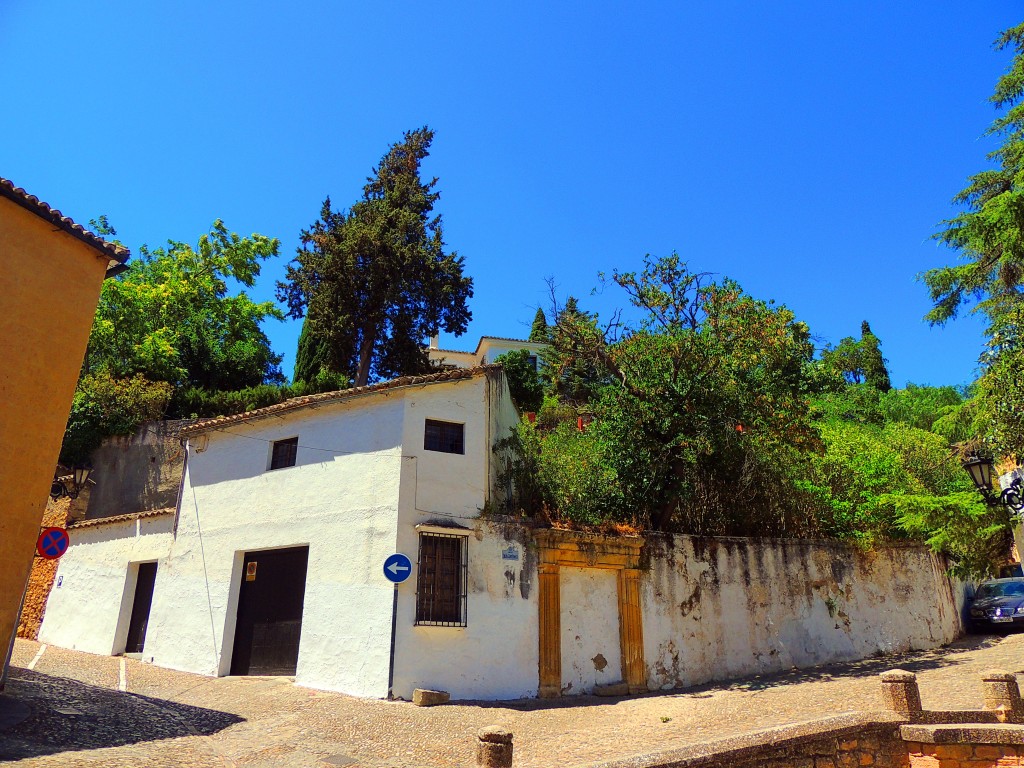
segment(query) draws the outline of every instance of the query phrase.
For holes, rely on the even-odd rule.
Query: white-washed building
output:
[[[425,350],[432,365],[447,369],[458,368],[471,368],[484,365],[493,364],[500,355],[511,351],[526,350],[529,354],[536,369],[539,365],[540,354],[550,345],[543,343],[511,338],[488,336],[482,336],[474,351],[447,350],[439,348],[439,336],[432,336],[429,345]]]
[[[523,546],[495,536],[482,540],[473,526],[489,499],[496,472],[492,446],[519,419],[498,366],[461,369],[296,399],[240,415],[204,421],[181,431],[187,454],[178,507],[173,513],[144,513],[83,522],[71,528],[72,544],[59,569],[40,633],[41,641],[103,654],[135,652],[159,665],[205,674],[294,674],[299,684],[369,696],[410,696],[414,687],[445,687],[465,697],[509,698],[536,694],[536,597],[514,588],[525,562]],[[395,551],[407,554],[417,572],[396,588],[383,575],[384,560]]]

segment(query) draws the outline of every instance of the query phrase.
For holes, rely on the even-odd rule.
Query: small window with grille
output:
[[[457,454],[464,454],[464,424],[427,419],[425,423],[425,430],[424,449],[429,450]]]
[[[296,461],[298,442],[298,437],[291,438],[272,442],[272,450],[269,470],[283,468],[295,466]]]
[[[416,603],[416,625],[465,627],[467,616],[466,604],[468,559],[467,536],[431,533],[419,533],[419,558]]]

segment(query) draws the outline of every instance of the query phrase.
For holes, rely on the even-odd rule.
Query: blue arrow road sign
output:
[[[383,568],[384,576],[390,581],[397,584],[405,581],[410,577],[412,570],[412,564],[410,559],[406,555],[399,553],[395,553],[388,557],[384,562]]]

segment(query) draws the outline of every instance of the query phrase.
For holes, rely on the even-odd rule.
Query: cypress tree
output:
[[[543,309],[538,308],[534,318],[528,340],[534,342],[547,343],[550,339],[550,334],[549,329]]]
[[[290,317],[306,317],[312,333],[327,342],[330,369],[349,377],[357,387],[376,380],[431,370],[422,341],[441,330],[458,335],[464,334],[471,316],[467,301],[473,296],[472,279],[463,274],[463,258],[445,248],[441,217],[432,211],[440,194],[436,189],[437,180],[420,177],[421,162],[427,157],[434,133],[427,127],[406,133],[402,141],[391,146],[365,184],[362,198],[348,210],[334,211],[328,197],[321,209],[321,218],[301,234],[301,246],[286,273],[287,281],[278,283],[278,298],[287,304]]]
[[[886,366],[886,362],[880,350],[880,341],[872,332],[869,323],[865,319],[861,326],[861,364],[865,382],[881,392],[887,392],[892,388],[889,374]]]

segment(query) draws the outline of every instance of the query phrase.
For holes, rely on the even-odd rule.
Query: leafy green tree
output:
[[[166,382],[152,382],[137,374],[129,378],[116,379],[106,372],[83,375],[76,389],[60,454],[60,461],[69,466],[87,462],[91,453],[99,446],[105,437],[113,435],[132,435],[142,422],[161,418],[172,394],[172,386]]]
[[[1024,127],[1024,23],[1003,32],[994,44],[998,50],[1013,49],[1014,57],[1009,68],[998,81],[990,101],[1002,112],[985,134],[1000,140],[1000,146],[988,155],[993,166],[970,177],[967,185],[952,201],[962,209],[956,216],[944,222],[936,238],[959,254],[961,263],[929,270],[922,275],[934,305],[926,317],[931,323],[943,323],[955,317],[963,306],[980,300],[976,307],[994,318],[1020,302],[1020,290],[1024,279]]]
[[[201,236],[196,247],[170,240],[167,248],[151,250],[143,246],[127,271],[103,284],[83,371],[119,378],[141,375],[152,381],[164,381],[176,386],[196,386],[212,389],[229,389],[284,381],[279,368],[281,357],[273,352],[261,325],[268,318],[283,318],[272,302],[255,302],[243,291],[229,296],[229,280],[251,288],[260,272],[260,262],[277,254],[279,241],[257,234],[244,238],[232,233],[217,219],[208,233]]]
[[[814,523],[787,474],[800,460],[799,449],[814,443],[815,435],[809,424],[806,388],[813,350],[806,326],[795,321],[791,312],[748,297],[733,281],[713,282],[705,275],[692,273],[675,254],[667,258],[647,261],[641,273],[613,273],[613,279],[645,315],[639,326],[625,330],[621,338],[609,339],[594,317],[567,303],[554,324],[548,360],[554,392],[562,403],[581,402],[565,396],[566,372],[588,370],[584,404],[593,421],[585,429],[588,438],[572,445],[576,462],[583,461],[579,451],[591,451],[588,462],[614,478],[624,500],[612,520],[642,527],[702,534],[811,532]],[[541,439],[540,466],[559,461],[560,444]],[[547,400],[538,422],[549,429]],[[558,499],[551,488],[546,499]]]
[[[861,326],[861,337],[858,341],[852,337],[844,337],[835,348],[826,348],[821,355],[821,366],[831,374],[840,377],[850,384],[865,383],[882,392],[890,391],[891,384],[885,360],[880,352],[880,342],[870,329],[869,323],[865,320]]]
[[[542,308],[538,308],[531,326],[531,330],[528,339],[529,341],[534,342],[546,343],[549,339],[549,329],[545,314]]]
[[[1024,340],[1021,336],[1024,307],[1021,290],[1024,285],[1024,98],[1024,23],[1003,32],[995,42],[997,50],[1012,50],[1014,55],[1008,70],[999,78],[990,100],[1000,113],[985,134],[998,140],[1000,145],[988,155],[990,167],[970,177],[967,185],[952,200],[960,209],[956,216],[944,222],[936,238],[958,254],[960,263],[928,270],[921,276],[929,290],[934,306],[925,318],[937,325],[954,318],[963,307],[974,304],[972,311],[981,312],[989,319],[987,347],[981,358],[982,375],[977,384],[977,396],[961,408],[958,421],[946,417],[940,426],[950,432],[973,431],[973,445],[1008,456],[1024,452],[1024,422],[1019,415],[1024,411],[1024,388],[1020,383],[1024,365]]]
[[[432,211],[438,198],[437,179],[422,180],[419,166],[428,155],[434,132],[427,127],[405,133],[402,141],[391,146],[364,186],[362,198],[346,211],[334,211],[328,198],[322,207],[320,219],[301,235],[302,245],[287,272],[287,281],[278,283],[278,298],[287,304],[290,317],[306,316],[307,330],[328,348],[328,369],[350,377],[358,387],[372,380],[429,370],[429,361],[422,347],[423,340],[441,330],[458,335],[466,330],[471,314],[466,303],[472,296],[472,279],[463,275],[464,260],[454,252],[445,251],[441,217]]]
[[[811,398],[812,416],[816,422],[838,420],[852,423],[881,425],[885,424],[885,415],[880,406],[881,393],[873,387],[864,383],[850,384],[836,390],[827,390]]]
[[[990,349],[997,345],[1001,347],[986,357],[984,370],[976,385],[977,395],[973,402],[978,431],[983,437],[986,451],[1005,456],[1024,456],[1024,351],[1019,348],[1016,329],[1006,335],[1013,335],[1013,340],[1002,345],[1003,334],[996,332],[990,342]]]
[[[950,386],[934,387],[911,384],[903,389],[892,389],[879,398],[878,407],[886,422],[899,422],[926,431],[932,431],[936,423],[954,413],[963,405],[965,398],[957,388]]]
[[[310,381],[296,381],[291,384],[279,385],[262,384],[237,390],[215,391],[193,387],[180,388],[174,391],[168,410],[170,415],[180,418],[211,417],[237,414],[276,404],[295,397],[343,389],[351,384],[343,377],[322,370]]]
[[[539,410],[543,402],[544,390],[533,362],[531,360],[532,354],[527,350],[514,350],[499,355],[494,362],[502,365],[512,398],[519,410],[525,412],[535,412]]]

